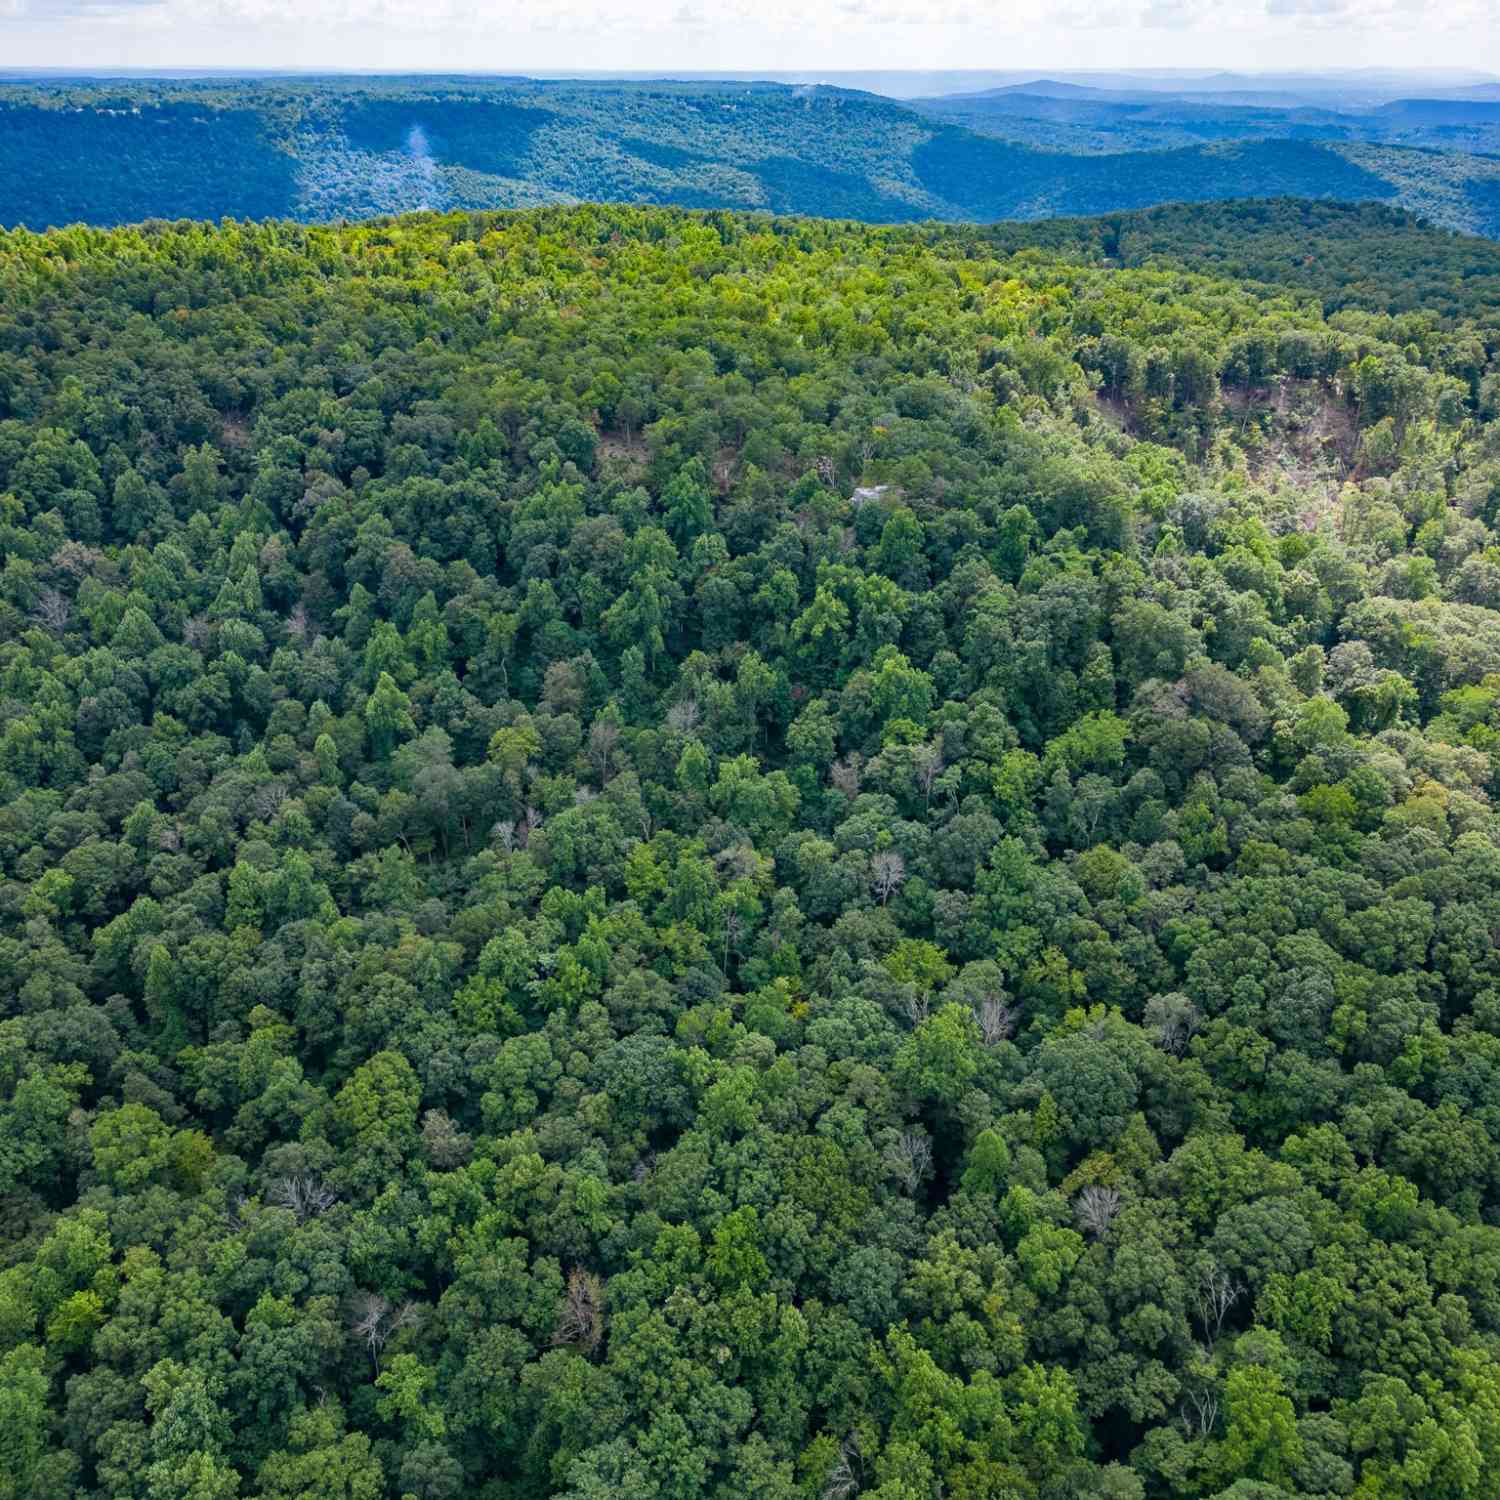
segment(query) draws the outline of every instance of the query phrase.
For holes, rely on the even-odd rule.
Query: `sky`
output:
[[[1500,29],[1495,0],[112,0],[0,0],[0,67],[117,67],[318,68],[445,71],[649,70],[1224,67],[1238,70],[1377,66],[1478,68],[1500,73]]]

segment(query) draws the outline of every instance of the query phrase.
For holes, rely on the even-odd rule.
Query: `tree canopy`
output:
[[[999,248],[985,235],[597,206],[328,227],[171,224],[0,237],[0,1497],[33,1500],[731,1497],[1016,1500],[1484,1500],[1500,1482],[1500,440],[1500,336],[1482,309],[1325,311],[1303,290]]]

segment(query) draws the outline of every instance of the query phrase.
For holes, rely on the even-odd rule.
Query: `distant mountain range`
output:
[[[928,219],[997,220],[1128,210],[1168,201],[1284,196],[1397,204],[1450,227],[1500,236],[1500,157],[1441,147],[1446,131],[1460,145],[1499,129],[1496,105],[1484,100],[1392,100],[1358,113],[1301,106],[1293,111],[1223,102],[1235,75],[1186,79],[1195,96],[1177,98],[1161,88],[1103,88],[1066,78],[906,105],[862,91],[771,83],[340,78],[43,81],[0,87],[0,223],[36,227],[73,222],[108,224],[153,218],[288,217],[317,221],[428,209],[499,207],[598,199],[771,210],[888,222]]]
[[[1316,96],[1354,106],[1405,97],[1457,97],[1483,88],[1500,88],[1500,76],[1479,69],[1447,68],[1363,68],[1273,73],[1209,69],[1031,70],[1001,69],[845,69],[633,71],[554,70],[522,75],[494,73],[451,75],[473,84],[494,85],[532,81],[658,82],[664,79],[697,83],[770,82],[796,86],[823,85],[905,99],[976,93],[1008,86],[1030,88],[1036,81],[1051,80],[1101,91],[1155,92],[1177,96],[1192,93],[1217,95],[1278,90],[1301,99]],[[438,80],[439,74],[358,73],[303,69],[183,68],[7,68],[0,62],[0,82],[153,81],[233,82],[246,79],[299,82],[359,78],[424,84]]]
[[[1020,144],[1082,152],[1166,149],[1228,140],[1287,139],[1358,142],[1500,155],[1500,85],[1482,85],[1441,94],[1366,100],[1357,105],[1335,101],[1328,89],[1294,93],[1275,90],[1202,92],[1196,88],[1173,94],[1149,88],[1123,89],[1086,86],[1070,81],[1042,79],[966,94],[946,94],[910,101],[911,107],[933,119]]]

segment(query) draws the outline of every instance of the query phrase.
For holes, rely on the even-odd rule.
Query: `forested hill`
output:
[[[1493,240],[1434,228],[1407,211],[1371,204],[1356,205],[1287,199],[1190,205],[1172,204],[1127,214],[992,226],[982,232],[986,243],[1001,254],[1032,250],[1101,265],[1173,267],[1304,290],[1316,296],[1326,313],[1359,308],[1395,313],[1414,312],[1446,322],[1500,326],[1500,245]]]
[[[1500,336],[1486,316],[1320,308],[1308,291],[998,250],[990,235],[620,207],[408,219],[352,228],[192,225],[0,235],[0,1490],[14,1500],[699,1500],[1430,1500],[1490,1500],[1500,1455]]]
[[[1500,158],[1369,144],[1269,139],[1104,155],[1041,150],[973,133],[867,93],[769,84],[567,83],[512,81],[330,79],[293,81],[0,86],[0,225],[118,224],[157,218],[292,218],[319,222],[417,209],[492,208],[596,200],[801,212],[874,221],[1021,219],[1131,209],[1168,201],[1284,195],[1401,204],[1451,227],[1500,236]]]

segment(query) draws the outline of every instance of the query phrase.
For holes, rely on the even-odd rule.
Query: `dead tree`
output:
[[[350,1317],[350,1330],[364,1345],[374,1364],[378,1367],[380,1354],[389,1336],[388,1316],[391,1307],[384,1297],[372,1292],[365,1292],[356,1298]]]
[[[1012,1035],[1015,1028],[1015,1020],[1010,1008],[999,994],[987,993],[977,998],[971,1005],[983,1044],[989,1048]]]
[[[574,1268],[569,1274],[557,1328],[552,1337],[552,1344],[576,1346],[589,1356],[595,1353],[603,1341],[605,1328],[605,1288],[601,1277],[580,1268]]]
[[[860,758],[856,753],[852,753],[842,760],[835,762],[830,769],[830,780],[833,786],[851,801],[859,794],[861,786]]]
[[[1097,1185],[1090,1185],[1081,1190],[1074,1202],[1074,1218],[1080,1229],[1097,1241],[1107,1233],[1114,1218],[1119,1210],[1121,1198],[1119,1189]]]
[[[898,1180],[908,1193],[914,1194],[931,1169],[933,1156],[931,1143],[926,1136],[911,1132],[906,1132],[897,1137],[887,1148],[884,1154],[884,1161],[888,1172]]]
[[[917,784],[924,796],[924,801],[930,805],[931,795],[936,781],[944,769],[944,761],[941,744],[935,743],[917,748],[914,758],[914,768]]]
[[[1202,1266],[1192,1289],[1199,1320],[1210,1348],[1216,1340],[1231,1309],[1244,1293],[1244,1288],[1235,1282],[1217,1263],[1207,1262]]]
[[[601,787],[607,784],[613,759],[621,737],[620,726],[613,718],[600,718],[595,720],[591,726],[589,738],[589,754]]]
[[[1186,1387],[1183,1403],[1179,1411],[1179,1419],[1189,1440],[1210,1435],[1217,1424],[1219,1408],[1219,1397],[1211,1387],[1205,1385]]]
[[[728,969],[730,951],[738,942],[743,933],[744,926],[742,917],[736,908],[730,906],[725,908],[723,915],[724,953],[723,969],[727,975]]]
[[[41,589],[30,617],[52,634],[60,635],[65,631],[71,615],[71,604],[67,597],[59,590],[50,587]]]
[[[298,601],[289,613],[286,623],[286,630],[289,638],[299,644],[304,642],[311,628],[311,622],[304,604]]]
[[[527,847],[533,834],[543,821],[541,812],[534,807],[528,806],[519,827],[517,835],[517,842],[520,848]]]
[[[294,1175],[279,1179],[271,1185],[267,1195],[268,1203],[291,1211],[300,1223],[326,1212],[337,1200],[337,1194],[316,1178],[308,1175]]]
[[[904,882],[906,873],[904,860],[900,853],[894,850],[881,850],[874,855],[871,862],[874,891],[884,907],[892,895],[896,893]]]
[[[258,819],[269,822],[279,810],[287,798],[287,789],[284,783],[277,781],[271,781],[256,787],[250,798],[251,809]]]
[[[821,1500],[850,1500],[857,1495],[862,1486],[862,1470],[861,1457],[856,1439],[851,1436],[840,1444],[838,1456],[830,1471],[821,1494]]]
[[[391,1337],[405,1328],[414,1327],[420,1320],[420,1308],[409,1300],[393,1310],[388,1300],[376,1292],[362,1292],[357,1295],[350,1310],[349,1325],[351,1333],[360,1340],[370,1355],[373,1364],[378,1370],[381,1353]]]
[[[697,701],[690,699],[673,704],[665,717],[668,727],[681,734],[690,734],[697,726],[701,718],[701,711]]]

